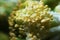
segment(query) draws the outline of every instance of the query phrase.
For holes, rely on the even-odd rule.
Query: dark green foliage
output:
[[[59,4],[60,0],[43,0],[44,2],[44,4],[46,4],[53,10],[55,7],[56,6]]]
[[[8,35],[5,34],[0,32],[0,40],[9,40],[9,39]]]
[[[8,17],[11,12],[12,11],[15,6],[16,8],[16,3],[14,3],[9,0],[10,1],[6,0],[0,0],[0,31],[5,32],[3,33],[8,33],[9,29],[7,28],[9,27],[8,22]],[[7,3],[7,1],[8,1],[8,2]]]

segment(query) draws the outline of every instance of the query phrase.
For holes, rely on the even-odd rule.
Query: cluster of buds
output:
[[[10,18],[9,16],[9,20],[8,20],[10,27],[9,25],[10,33],[9,32],[11,40],[12,38],[17,36],[20,37],[24,37],[26,35],[28,37],[33,38],[31,40],[40,40],[41,36],[42,38],[44,34],[46,34],[51,26],[51,21],[53,20],[53,16],[51,14],[50,16],[49,10],[50,12],[50,8],[48,8],[48,6],[43,4],[43,2],[41,1],[28,1],[24,2],[27,3],[25,7],[25,8],[15,11],[12,12]],[[29,33],[29,34],[28,35],[28,33]],[[35,39],[35,38],[36,38],[37,39]],[[14,38],[14,40],[15,40],[15,39]]]

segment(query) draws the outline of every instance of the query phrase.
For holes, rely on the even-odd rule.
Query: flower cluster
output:
[[[11,39],[17,36],[20,37],[24,37],[26,34],[26,37],[27,35],[26,40],[28,40],[28,38],[31,38],[31,40],[40,40],[41,37],[48,32],[48,29],[52,26],[50,25],[52,20],[53,20],[53,16],[49,14],[50,8],[48,8],[48,6],[43,4],[43,2],[41,1],[25,1],[27,2],[23,2],[26,3],[25,8],[15,11],[12,12],[10,16],[8,21],[10,26],[9,25],[10,33],[9,31],[10,37]],[[15,39],[14,38],[14,40],[15,40]]]

